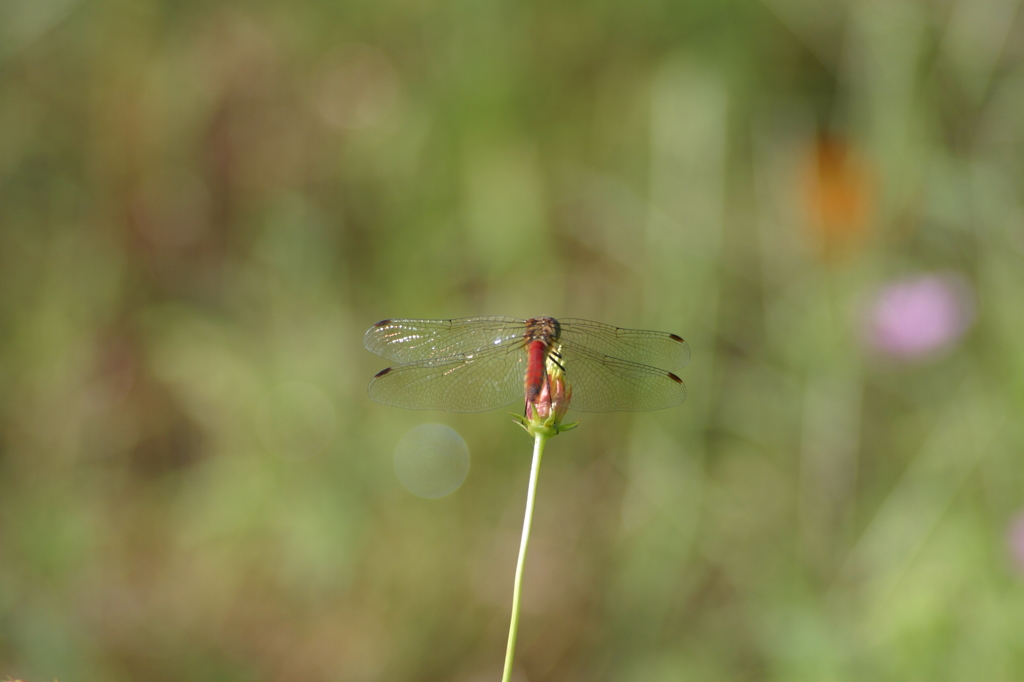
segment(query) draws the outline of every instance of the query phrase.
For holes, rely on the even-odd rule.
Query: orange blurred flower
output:
[[[835,134],[821,133],[813,141],[807,151],[803,172],[800,178],[802,199],[811,237],[820,257],[827,262],[837,262],[854,255],[862,249],[869,235],[874,200],[873,193],[873,178],[869,166],[847,139]]]

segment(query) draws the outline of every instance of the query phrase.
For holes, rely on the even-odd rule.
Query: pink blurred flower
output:
[[[933,274],[904,279],[886,286],[870,304],[867,318],[867,341],[876,351],[900,359],[913,359],[931,355],[952,345],[963,335],[973,321],[974,313],[973,298],[969,284],[962,276],[954,274]]]
[[[1020,512],[1010,523],[1007,534],[1007,543],[1010,557],[1015,568],[1024,575],[1024,512]]]

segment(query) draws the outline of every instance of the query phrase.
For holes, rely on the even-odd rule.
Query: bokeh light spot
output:
[[[469,471],[470,459],[468,447],[462,437],[450,427],[441,424],[429,423],[420,425],[410,430],[397,444],[394,457],[395,472],[400,482],[407,490],[420,497],[434,499],[446,496],[461,486]]]

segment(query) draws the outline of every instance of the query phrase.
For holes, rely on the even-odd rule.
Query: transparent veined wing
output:
[[[369,329],[364,336],[364,345],[368,350],[389,360],[400,362],[409,362],[471,354],[498,346],[522,342],[526,327],[526,320],[500,316],[492,316],[442,320],[390,319],[379,322]]]
[[[370,398],[381,403],[408,409],[441,410],[456,412],[482,412],[524,400],[523,382],[526,364],[526,353],[520,348],[497,346],[482,352],[427,359],[396,365],[380,372],[371,380],[368,390]]]
[[[545,317],[528,320],[499,316],[439,320],[387,319],[368,329],[363,341],[368,350],[399,363],[377,374],[369,386],[370,397],[378,402],[413,409],[435,409],[462,412],[484,411],[525,400],[524,379],[527,369],[526,344],[535,339],[551,345],[552,359],[562,366],[574,391],[570,409],[599,412],[660,409],[681,403],[686,397],[686,387],[675,373],[688,363],[691,351],[682,337],[662,332],[626,329],[572,317],[557,321]]]
[[[666,370],[675,373],[687,365],[690,359],[690,347],[680,336],[663,332],[620,328],[583,319],[568,318],[559,321],[561,329],[560,339],[566,348],[584,348],[601,355]]]
[[[572,348],[563,346],[560,361],[565,370],[566,379],[572,388],[570,410],[587,412],[636,411],[656,410],[678,405],[685,400],[687,393],[684,383],[675,374],[659,368],[594,352],[579,346]]]

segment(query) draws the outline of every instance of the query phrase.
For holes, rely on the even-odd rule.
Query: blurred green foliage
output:
[[[4,0],[0,19],[0,674],[29,680],[470,681],[498,679],[531,444],[503,412],[469,416],[411,413],[369,403],[364,385],[385,363],[361,349],[362,332],[381,317],[574,316],[683,334],[693,349],[687,404],[666,412],[593,418],[550,445],[542,473],[516,667],[520,681],[1024,680],[1024,539],[1010,533],[1024,506],[1024,304],[1024,15],[1017,0],[521,2],[162,2],[158,0]],[[870,343],[866,322],[877,293],[906,275],[957,272],[973,293],[973,325],[935,352],[896,358]],[[401,435],[424,421],[442,421],[462,433],[474,461],[465,485],[441,501],[416,498],[397,484],[391,458]]]

